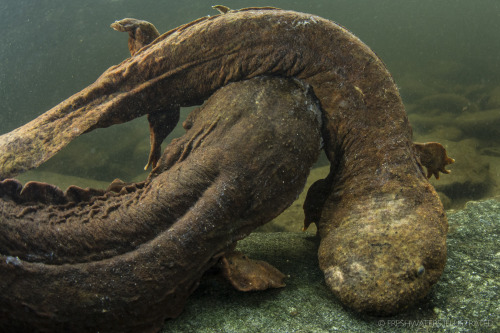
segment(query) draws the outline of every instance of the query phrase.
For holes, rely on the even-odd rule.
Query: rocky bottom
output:
[[[235,291],[229,284],[214,277],[205,278],[198,289],[189,300],[184,312],[176,319],[167,321],[162,332],[330,332],[334,331],[369,332],[416,331],[437,332],[447,331],[460,332],[492,332],[500,328],[500,312],[498,307],[500,290],[500,257],[497,241],[500,236],[500,197],[492,200],[467,203],[466,208],[449,214],[448,259],[444,274],[425,299],[404,313],[391,317],[377,317],[361,316],[343,307],[334,297],[325,285],[323,275],[318,267],[317,256],[318,239],[309,233],[254,233],[239,243],[239,249],[252,258],[268,261],[288,276],[285,288],[260,292],[243,293]]]

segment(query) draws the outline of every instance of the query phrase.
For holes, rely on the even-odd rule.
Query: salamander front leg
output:
[[[427,143],[414,143],[414,146],[420,159],[421,164],[427,168],[427,178],[431,178],[433,174],[437,180],[439,177],[439,172],[446,174],[450,174],[450,171],[445,169],[446,166],[455,162],[453,158],[448,157],[446,150],[440,143],[434,142],[429,142]]]

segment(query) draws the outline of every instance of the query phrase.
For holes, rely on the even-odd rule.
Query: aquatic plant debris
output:
[[[234,243],[287,208],[303,187],[309,170],[319,154],[321,139],[332,167],[329,176],[312,185],[305,202],[306,226],[316,222],[320,238],[319,261],[329,288],[343,303],[357,311],[384,316],[401,311],[425,296],[441,275],[446,259],[447,218],[434,188],[428,182],[423,166],[442,172],[451,159],[442,155],[423,160],[411,139],[411,129],[397,88],[381,60],[352,33],[332,22],[316,16],[272,8],[247,8],[193,21],[168,32],[148,43],[133,44],[133,56],[103,73],[96,82],[20,128],[0,137],[0,206],[0,254],[0,327],[15,330],[153,331],[160,329],[164,319],[177,316],[204,272],[232,250]],[[28,186],[7,178],[43,163],[78,135],[100,128],[128,121],[147,113],[150,118],[152,150],[148,164],[156,165],[145,182],[135,184],[115,183],[111,192],[71,187],[64,192],[51,185],[33,182]],[[176,122],[175,112],[181,106],[200,105],[207,98],[206,104],[191,113],[184,125],[188,133],[171,143],[160,157],[156,146],[167,129],[154,127],[166,117]],[[15,267],[6,258],[18,257],[23,264]],[[321,125],[315,117],[321,111]]]

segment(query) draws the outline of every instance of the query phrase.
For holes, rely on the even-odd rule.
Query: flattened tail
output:
[[[37,167],[48,160],[64,147],[77,137],[87,131],[98,123],[101,113],[97,110],[92,112],[88,112],[89,104],[73,110],[72,103],[73,99],[70,98],[28,123],[10,132],[0,136],[0,180],[13,177],[29,170]]]
[[[58,126],[46,124],[41,125],[42,124],[33,121],[6,134],[0,136],[0,180],[13,177],[29,170],[37,167],[46,161],[75,138],[85,131],[78,128],[72,128],[62,132],[57,131]],[[39,129],[42,127],[49,130],[49,133]]]
[[[65,100],[39,116],[30,122],[10,132],[0,136],[0,180],[13,177],[41,165],[53,156],[78,136],[98,128],[102,128],[131,120],[125,116],[130,113],[124,112],[125,117],[115,110],[125,110],[127,105],[136,105],[131,103],[127,93],[117,92],[115,87],[110,87],[102,82],[109,78],[105,76],[86,88]],[[134,112],[134,118],[143,115],[139,112]]]

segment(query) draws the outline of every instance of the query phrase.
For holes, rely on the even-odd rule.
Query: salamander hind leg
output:
[[[235,251],[231,251],[223,256],[219,263],[223,275],[238,291],[249,291],[264,290],[270,288],[280,288],[285,286],[284,280],[287,277],[277,269],[265,261],[255,260],[249,258],[241,252]]]

